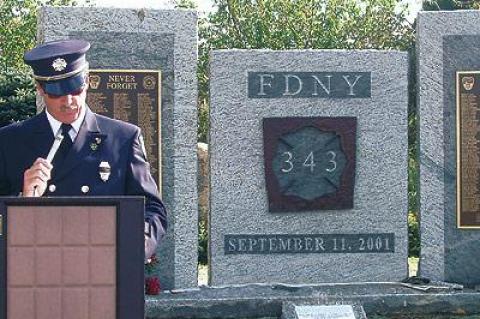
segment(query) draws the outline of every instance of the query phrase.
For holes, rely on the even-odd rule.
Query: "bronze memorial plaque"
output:
[[[151,172],[161,191],[161,76],[161,72],[153,70],[129,70],[107,69],[92,69],[89,73],[90,86],[87,97],[87,103],[94,112],[116,119],[135,124],[141,128],[144,141],[147,159],[151,166]]]
[[[457,151],[457,228],[480,228],[480,103],[480,71],[457,72],[456,82],[457,98],[457,121],[456,125]]]
[[[287,117],[285,118],[264,118],[263,123],[266,185],[270,212],[292,212],[314,210],[353,209],[355,169],[356,135],[356,117]]]

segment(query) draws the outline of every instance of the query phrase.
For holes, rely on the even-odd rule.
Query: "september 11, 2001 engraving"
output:
[[[253,234],[233,234],[225,235],[224,240],[224,248],[225,254],[271,254],[294,253],[389,253],[394,252],[394,233],[372,233],[370,234],[269,234],[265,235]]]

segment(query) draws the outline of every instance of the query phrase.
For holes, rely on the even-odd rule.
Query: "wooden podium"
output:
[[[42,319],[144,319],[144,199],[140,197],[76,197],[22,198],[0,197],[0,318],[13,319],[35,318]]]

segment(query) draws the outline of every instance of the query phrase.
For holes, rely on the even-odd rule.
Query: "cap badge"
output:
[[[55,71],[59,72],[65,70],[66,66],[67,66],[67,62],[62,58],[58,58],[53,61],[52,66],[53,67]]]

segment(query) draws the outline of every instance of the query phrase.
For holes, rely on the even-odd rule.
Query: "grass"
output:
[[[200,264],[198,266],[198,284],[199,286],[208,284],[208,265],[204,265]]]
[[[418,272],[418,268],[419,258],[417,257],[411,257],[409,258],[408,259],[408,263],[409,275],[410,277],[415,276],[416,276]]]

